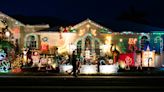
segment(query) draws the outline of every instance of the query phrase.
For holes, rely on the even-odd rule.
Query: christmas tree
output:
[[[22,67],[21,61],[22,63],[22,58],[18,56],[17,57],[11,64],[12,73],[17,73],[21,72],[21,65]]]

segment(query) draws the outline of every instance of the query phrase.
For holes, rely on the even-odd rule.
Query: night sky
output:
[[[102,24],[106,25],[110,27],[115,26],[121,21],[131,21],[142,24],[145,24],[157,27],[164,28],[164,1],[162,0],[1,0],[0,6],[0,10],[6,14],[9,15],[15,15],[36,16],[50,16],[59,18],[67,20],[73,22],[79,22],[86,19],[87,18],[89,18],[101,24]]]

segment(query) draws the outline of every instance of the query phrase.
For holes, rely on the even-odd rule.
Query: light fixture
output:
[[[121,42],[124,40],[121,38],[120,41]]]
[[[8,31],[6,31],[5,34],[6,37],[10,37],[10,32]]]
[[[88,28],[90,28],[90,25],[88,24],[85,26]]]

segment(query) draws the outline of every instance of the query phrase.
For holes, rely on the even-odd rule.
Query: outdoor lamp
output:
[[[10,37],[10,32],[8,31],[6,31],[5,34],[6,37]]]

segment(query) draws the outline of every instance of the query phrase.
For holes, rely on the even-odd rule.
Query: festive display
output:
[[[19,73],[23,70],[21,68],[23,59],[22,58],[21,56],[17,55],[16,59],[11,63],[11,68],[12,68],[11,72],[14,73]]]
[[[72,71],[73,67],[72,65],[60,65],[60,69],[59,67],[60,71],[60,73],[70,73]]]
[[[80,73],[83,74],[96,74],[98,72],[98,68],[97,65],[82,65],[80,69]]]
[[[10,72],[10,68],[12,73],[18,73],[23,72],[27,70],[32,71],[36,70],[39,71],[54,71],[56,70],[61,73],[67,73],[71,72],[73,68],[72,63],[72,53],[74,50],[77,56],[76,59],[78,63],[77,66],[80,74],[110,74],[117,73],[121,69],[125,71],[134,69],[135,67],[137,72],[137,70],[144,70],[144,68],[155,67],[153,68],[163,67],[162,64],[164,64],[164,52],[163,48],[164,32],[158,32],[152,31],[148,33],[140,33],[128,31],[119,32],[115,32],[112,30],[102,26],[99,24],[89,19],[85,20],[80,23],[76,25],[63,27],[57,27],[57,29],[49,29],[49,25],[25,25],[22,23],[5,15],[0,13],[3,17],[0,16],[0,72]]]
[[[23,65],[26,65],[27,64],[27,60],[28,58],[27,57],[27,53],[29,49],[23,48]]]
[[[142,51],[142,66],[145,67],[155,67],[154,61],[155,57],[155,51],[150,51],[150,49],[148,45],[146,51]]]
[[[113,64],[115,65],[102,65],[98,66],[100,67],[100,73],[105,74],[113,74],[117,73],[117,72],[119,68],[118,69],[118,64]]]
[[[3,49],[0,49],[0,72],[9,72],[10,64],[9,60],[7,59],[6,54]]]
[[[35,53],[34,51],[31,57],[32,57],[32,63],[33,61],[32,67],[38,66],[40,60],[40,56],[39,52],[35,51]]]
[[[135,65],[134,58],[134,53],[127,53],[125,54],[120,54],[119,57],[119,61],[120,63],[124,63],[125,65],[125,69],[130,70],[130,67]]]

